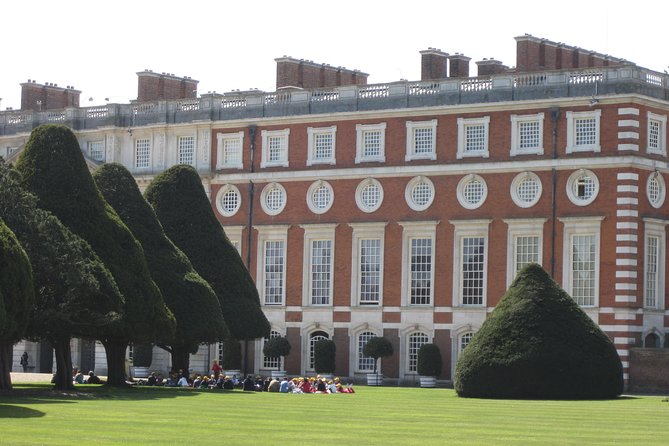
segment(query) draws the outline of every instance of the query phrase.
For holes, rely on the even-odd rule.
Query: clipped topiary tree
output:
[[[19,186],[19,173],[0,161],[0,216],[13,231],[28,255],[33,270],[35,297],[25,337],[34,340],[47,340],[54,349],[57,368],[54,383],[57,389],[73,389],[70,343],[71,337],[96,338],[99,332],[120,321],[123,304],[123,298],[111,274],[87,242],[70,231],[52,213],[37,207],[37,198]]]
[[[27,324],[31,306],[34,298],[34,290],[31,266],[27,255],[12,232],[0,218],[0,390],[11,390],[12,346],[23,337]]]
[[[440,350],[436,344],[430,343],[426,343],[421,346],[417,354],[417,371],[418,375],[436,377],[440,375],[442,371],[442,358]]]
[[[335,372],[336,362],[336,346],[335,342],[329,339],[321,339],[314,344],[314,368],[317,373],[333,374]]]
[[[379,358],[392,356],[394,352],[392,344],[387,338],[376,336],[371,338],[370,338],[363,348],[363,354],[366,356],[371,357],[375,360],[374,365],[374,374],[377,374]]]
[[[290,354],[291,349],[291,345],[289,341],[286,337],[279,336],[271,338],[265,341],[263,348],[263,353],[265,357],[272,358],[283,358]],[[283,360],[279,362],[283,365]]]
[[[458,395],[465,397],[578,399],[615,397],[623,391],[622,365],[613,343],[558,284],[539,265],[533,264],[522,269],[502,299],[464,350],[457,363],[454,382]]]
[[[189,258],[202,277],[209,282],[219,298],[224,318],[233,338],[240,340],[248,340],[268,336],[271,327],[260,306],[258,292],[251,276],[241,259],[238,252],[228,239],[220,223],[215,217],[210,202],[205,193],[201,180],[193,166],[177,165],[158,175],[146,190],[145,195],[148,201],[153,207],[168,236]]]
[[[125,381],[125,353],[129,342],[148,342],[172,338],[175,327],[174,317],[166,306],[159,289],[151,277],[141,246],[110,205],[106,203],[96,186],[88,169],[76,138],[69,128],[59,125],[42,125],[33,130],[27,143],[15,166],[22,176],[22,184],[37,196],[39,206],[52,212],[73,232],[87,241],[109,269],[125,299],[124,316],[120,324],[108,330],[102,330],[99,337],[106,349],[108,370],[108,384],[113,385],[123,385]]]
[[[160,289],[167,305],[175,316],[177,324],[175,334],[171,339],[167,339],[159,346],[169,352],[172,358],[172,370],[189,370],[189,357],[191,353],[196,353],[200,344],[217,342],[225,337],[227,332],[218,298],[208,283],[196,272],[187,256],[167,237],[153,209],[142,195],[132,174],[122,165],[115,163],[102,165],[93,175],[99,189],[106,200],[114,209],[142,245],[149,269],[152,277]]]

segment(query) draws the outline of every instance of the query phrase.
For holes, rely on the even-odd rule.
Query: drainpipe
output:
[[[556,203],[557,181],[557,170],[554,165],[551,172],[552,177],[551,182],[552,191],[551,196],[551,247],[550,270],[551,277],[554,277],[555,273],[555,265],[556,261],[555,257],[556,231]],[[558,127],[557,127],[560,111],[558,107],[552,107],[550,110],[552,133],[551,141],[552,149],[552,159],[556,160],[558,156],[557,151],[557,139]]]
[[[246,267],[250,270],[252,258],[253,222],[254,194],[254,184],[252,180],[249,180],[248,188],[249,198],[247,232],[247,246]],[[249,173],[254,174],[255,159],[254,155],[255,151],[257,131],[257,125],[250,125],[248,128],[250,144],[250,162]],[[243,366],[244,374],[248,375],[248,340],[244,340],[244,359]]]

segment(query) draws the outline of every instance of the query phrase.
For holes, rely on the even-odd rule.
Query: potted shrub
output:
[[[224,371],[224,375],[231,376],[235,375],[237,376],[241,376],[241,345],[239,341],[235,339],[226,339],[223,343],[223,357],[221,362],[221,366]]]
[[[436,344],[428,343],[421,346],[417,354],[417,371],[420,376],[420,383],[421,387],[432,388],[436,386],[436,377],[440,375],[442,370],[442,359],[439,347]]]
[[[133,376],[140,378],[148,377],[149,373],[149,369],[152,363],[153,345],[149,343],[150,344],[134,344],[132,352]]]
[[[371,374],[367,374],[367,379],[368,385],[382,385],[383,380],[383,376],[378,374],[378,363],[380,358],[392,356],[393,352],[393,347],[390,341],[384,337],[372,337],[365,345],[363,349],[363,355],[374,358],[374,372]]]
[[[273,358],[281,358],[280,365],[284,365],[284,357],[290,353],[291,347],[290,343],[286,337],[274,337],[276,338],[271,338],[265,342],[263,349],[263,353],[266,357]],[[272,377],[280,378],[286,375],[285,370],[271,371]]]
[[[336,346],[333,340],[327,339],[321,339],[314,344],[314,366],[315,372],[327,378],[331,379],[335,371]]]

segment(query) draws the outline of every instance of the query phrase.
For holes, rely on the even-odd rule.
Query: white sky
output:
[[[0,4],[0,23],[2,58],[0,69],[0,109],[20,107],[20,83],[33,79],[41,84],[51,82],[63,87],[70,85],[81,91],[81,106],[104,104],[107,96],[113,102],[126,102],[137,97],[137,72],[146,69],[199,79],[198,93],[253,89],[274,91],[277,58],[284,55],[359,70],[369,74],[368,83],[384,83],[401,79],[420,80],[420,51],[432,46],[452,54],[458,51],[471,58],[470,73],[476,74],[475,61],[494,57],[510,67],[515,65],[515,37],[527,33],[554,41],[626,59],[661,73],[669,64],[667,50],[669,1],[659,0],[632,3],[619,0],[569,0],[553,1],[525,0],[411,1],[341,0],[330,2],[295,0],[250,1],[196,0],[177,2],[170,0],[97,0],[34,1],[10,0]]]

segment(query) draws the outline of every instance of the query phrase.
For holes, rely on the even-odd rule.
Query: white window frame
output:
[[[88,156],[93,160],[103,162],[105,161],[105,155],[106,151],[105,146],[105,140],[104,139],[100,140],[96,140],[87,142]],[[94,156],[96,152],[98,154],[97,149],[99,149],[100,156],[98,157]]]
[[[667,130],[667,116],[653,113],[649,111],[647,114],[647,152],[651,154],[656,154],[666,156],[667,154],[666,140]],[[653,147],[651,144],[651,122],[657,122],[659,129],[657,147]]]
[[[369,338],[382,336],[375,330],[368,328],[364,328],[354,333],[352,337],[354,344],[353,348],[351,350],[354,354],[352,362],[355,366],[355,373],[372,373],[376,362],[373,358],[364,356],[363,350],[366,343],[361,346],[360,337],[364,334],[371,334]],[[369,367],[361,367],[361,362],[366,359]]]
[[[321,180],[318,180],[311,184],[307,192],[306,201],[309,209],[315,214],[323,214],[330,210],[333,204],[335,198],[333,189],[329,182]],[[317,205],[314,200],[314,195],[320,188],[325,188],[329,192],[330,198],[329,202],[323,207]]]
[[[592,305],[580,305],[584,308],[594,308],[599,306],[599,301],[601,258],[601,223],[604,217],[599,216],[593,217],[582,216],[578,217],[565,217],[557,219],[563,224],[563,279],[562,287],[573,299],[573,281],[574,277],[573,266],[573,236],[587,236],[592,235],[595,239],[595,247],[594,294],[594,301]]]
[[[318,128],[312,127],[307,127],[308,143],[308,153],[306,165],[309,166],[320,164],[328,164],[332,165],[336,164],[336,136],[337,126],[334,125],[329,127],[322,127]],[[317,157],[317,141],[318,137],[323,135],[330,135],[331,139],[330,156],[321,158]]]
[[[144,170],[151,170],[152,150],[152,142],[150,138],[135,138],[133,142],[134,149],[133,152],[134,157],[133,162],[134,168],[139,171]],[[146,154],[142,153],[142,160],[146,157],[146,164],[140,164],[140,155],[138,151],[140,142],[142,143],[146,142],[146,147],[140,147],[144,150],[146,150]]]
[[[578,206],[586,206],[592,203],[597,197],[600,190],[600,185],[597,177],[595,173],[587,169],[579,169],[570,175],[566,183],[566,192],[569,199],[572,203]],[[593,180],[594,190],[591,196],[585,199],[580,198],[577,193],[574,192],[575,183],[583,176],[587,176]]]
[[[518,272],[517,265],[517,243],[518,237],[538,237],[538,253],[538,264],[543,264],[543,232],[546,218],[533,218],[531,219],[505,219],[504,222],[508,225],[507,240],[507,288],[511,285]]]
[[[303,262],[304,266],[302,269],[303,273],[302,282],[302,306],[329,307],[333,306],[334,290],[334,274],[335,252],[335,230],[338,224],[315,224],[313,225],[303,225],[299,226],[304,230],[304,251]],[[326,240],[330,242],[329,277],[329,286],[327,299],[328,303],[313,304],[313,297],[312,293],[313,287],[313,257],[313,242]]]
[[[434,201],[435,197],[435,188],[433,183],[428,177],[422,176],[418,176],[411,179],[407,184],[405,191],[405,199],[408,205],[412,210],[417,211],[423,211],[427,209],[431,206]],[[416,203],[413,198],[413,189],[420,183],[424,183],[430,190],[431,195],[429,199],[426,203],[422,204]]]
[[[579,152],[600,152],[601,150],[600,142],[601,132],[601,109],[590,111],[577,112],[569,111],[566,112],[567,126],[567,141],[566,152],[567,154]],[[577,125],[577,121],[584,119],[594,119],[595,125],[595,142],[592,144],[577,144]]]
[[[543,155],[544,153],[543,141],[544,133],[544,113],[536,113],[538,114],[522,115],[511,114],[510,118],[511,122],[511,145],[510,156],[526,155],[530,154],[537,155]],[[521,129],[522,125],[528,123],[538,123],[538,145],[535,147],[521,148],[521,144],[522,140],[521,135]]]
[[[406,121],[406,150],[405,161],[420,160],[436,160],[437,119],[435,119],[428,121]],[[416,151],[416,130],[431,129],[432,136],[431,147],[429,151],[418,153]]]
[[[362,211],[366,213],[370,213],[374,212],[379,209],[383,202],[384,196],[384,191],[382,186],[380,182],[373,178],[366,178],[360,182],[356,189],[355,196],[357,207]],[[373,186],[377,187],[379,193],[378,200],[375,204],[370,206],[370,205],[364,201],[363,193],[368,186]]]
[[[177,164],[183,164],[192,166],[196,166],[197,141],[195,135],[178,135],[177,138]],[[184,162],[184,158],[185,159],[189,157],[191,158],[191,162]],[[186,143],[190,141],[190,144]]]
[[[374,307],[379,307],[383,305],[384,261],[385,229],[387,222],[375,222],[371,223],[348,223],[352,229],[351,288],[351,306]],[[361,303],[361,282],[362,278],[361,267],[361,240],[380,240],[380,259],[378,281],[378,301],[365,303]]]
[[[306,344],[305,349],[306,351],[304,357],[304,367],[305,371],[310,372],[314,372],[314,347],[318,340],[327,339],[333,340],[331,339],[333,338],[332,334],[325,330],[321,327],[317,327],[310,331],[305,337]],[[322,333],[326,335],[324,336],[320,334],[316,335],[317,333]],[[320,338],[315,341],[313,339],[317,337]]]
[[[401,296],[401,305],[404,307],[434,307],[435,278],[436,238],[436,231],[437,221],[418,221],[414,222],[397,222],[402,228],[402,261]],[[411,303],[411,242],[415,239],[431,239],[430,278],[429,303],[423,304],[415,304]]]
[[[268,338],[259,338],[259,348],[261,360],[261,369],[264,370],[276,371],[283,370],[283,363],[284,359],[283,357],[275,358],[270,358],[263,355],[264,346],[268,339],[275,338],[284,336],[280,332],[272,327]]]
[[[666,197],[666,184],[663,177],[657,170],[649,175],[646,185],[646,195],[649,202],[652,207],[657,209],[661,208],[665,201]],[[651,200],[651,184],[655,181],[657,182],[658,192],[658,196],[656,200]]]
[[[261,130],[262,149],[261,168],[270,167],[289,167],[289,141],[290,129],[285,129],[281,130]],[[270,160],[270,149],[269,144],[271,138],[279,138],[282,142],[281,153],[282,155],[280,159],[276,160]]]
[[[269,307],[285,306],[286,298],[287,259],[288,233],[289,225],[273,225],[269,226],[259,226],[253,227],[258,231],[257,246],[257,268],[256,270],[257,286],[260,296],[261,305]],[[283,242],[283,264],[282,279],[281,302],[277,303],[266,303],[265,273],[265,265],[266,261],[265,252],[266,243],[271,241],[274,242]]]
[[[487,219],[479,219],[475,220],[453,220],[449,221],[454,227],[453,273],[452,307],[476,308],[487,307],[488,272],[488,262],[490,249],[489,238],[489,227],[491,220]],[[483,277],[482,304],[463,304],[462,252],[463,248],[462,244],[464,239],[471,237],[482,237],[484,241]]]
[[[519,173],[512,181],[510,189],[510,194],[515,204],[521,208],[530,208],[539,202],[542,194],[542,183],[540,178],[535,173],[527,171],[528,172]],[[522,199],[518,191],[520,186],[526,179],[531,179],[535,181],[538,186],[537,194],[532,201],[526,201]]]
[[[664,306],[666,281],[665,275],[666,263],[666,227],[669,223],[669,221],[650,218],[644,218],[644,254],[643,258],[644,268],[644,279],[643,284],[644,288],[643,295],[643,307],[650,309],[663,310]],[[650,268],[648,255],[649,249],[649,237],[656,237],[658,245],[655,260],[656,277],[653,278],[655,288],[654,305],[648,305],[648,295],[647,297]]]
[[[457,198],[460,205],[465,209],[472,210],[479,208],[485,203],[488,192],[487,184],[483,178],[476,174],[469,174],[461,179],[458,184],[456,191]],[[480,183],[482,186],[480,200],[474,203],[467,200],[465,193],[465,188],[475,181]]]
[[[233,184],[225,184],[219,190],[216,195],[215,202],[217,211],[224,217],[232,217],[238,212],[241,207],[242,203],[242,197],[240,192],[237,186]],[[237,196],[237,203],[235,209],[231,210],[226,209],[222,203],[223,199],[228,193],[235,193]]]
[[[243,165],[244,131],[240,131],[235,133],[217,133],[217,160],[216,169],[242,169]],[[238,161],[226,161],[225,152],[226,143],[235,141],[239,146]]]
[[[405,360],[406,374],[417,375],[417,362],[418,350],[424,345],[433,341],[430,333],[420,330],[420,329],[407,334],[405,338],[406,348],[406,355]],[[412,338],[415,336],[419,336],[423,337],[423,341],[420,345],[413,349],[414,350],[412,353]]]
[[[263,189],[261,193],[260,200],[261,207],[266,214],[272,216],[278,215],[285,209],[287,201],[287,194],[285,188],[279,183],[272,182],[266,185]],[[275,192],[273,191],[278,190],[283,196],[283,201],[279,208],[270,208],[267,204],[267,199],[270,193]]]
[[[489,158],[489,129],[490,117],[488,116],[478,118],[457,118],[458,132],[458,145],[456,158],[459,159],[471,157],[476,157]],[[484,132],[483,150],[471,151],[467,150],[468,141],[467,136],[467,128],[474,126],[483,126]]]
[[[385,140],[386,122],[376,124],[356,124],[356,154],[355,163],[357,164],[365,162],[385,162]],[[365,135],[369,132],[379,132],[379,155],[365,155],[365,151],[366,147],[365,142]]]

